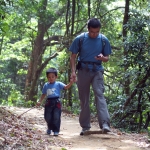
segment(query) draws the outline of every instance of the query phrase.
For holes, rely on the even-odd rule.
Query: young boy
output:
[[[49,68],[46,72],[46,77],[47,75],[48,82],[44,84],[41,97],[38,103],[37,102],[37,106],[39,106],[45,97],[45,96],[47,97],[45,105],[44,116],[44,118],[47,123],[48,130],[47,128],[47,134],[51,135],[51,131],[55,132],[54,133],[54,136],[58,136],[60,130],[61,116],[61,103],[59,97],[60,99],[60,94],[61,90],[65,89],[65,90],[70,88],[72,85],[74,80],[70,79],[70,83],[66,85],[63,83],[59,81],[56,81],[57,77],[57,70],[54,68]]]

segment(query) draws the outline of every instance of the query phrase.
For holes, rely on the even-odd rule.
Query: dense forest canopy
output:
[[[83,32],[87,31],[86,23],[89,18],[96,17],[101,20],[102,26],[101,33],[105,34],[110,41],[113,52],[108,63],[104,63],[105,71],[105,94],[112,120],[114,126],[132,131],[141,131],[141,129],[147,129],[150,124],[149,122],[150,118],[150,15],[150,2],[143,0],[113,0],[109,1],[99,0],[90,0],[86,1],[82,0],[79,1],[75,0],[70,1],[58,0],[17,0],[2,0],[0,7],[0,96],[0,104],[3,105],[29,107],[35,105],[40,96],[43,85],[46,81],[45,70],[50,67],[56,67],[59,71],[59,78],[62,82],[67,83],[70,77],[69,54],[68,49],[75,36]],[[66,92],[62,93],[62,100],[64,108],[69,110],[75,113],[79,113],[79,108],[78,93],[76,85],[75,83],[72,88]],[[96,115],[94,104],[94,95],[91,91],[91,109],[92,115]]]

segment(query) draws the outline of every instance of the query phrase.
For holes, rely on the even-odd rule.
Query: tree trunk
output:
[[[43,16],[46,14],[47,0],[43,0],[42,3],[41,8],[39,8],[39,12],[38,17],[39,18],[38,23],[38,27],[37,36],[34,42],[33,49],[31,54],[30,61],[28,66],[28,70],[26,79],[25,88],[25,97],[26,101],[28,101],[30,100],[35,102],[37,98],[36,96],[38,91],[37,82],[43,70],[46,66],[50,60],[57,56],[57,53],[52,54],[49,58],[45,60],[43,64],[42,63],[42,57],[44,53],[47,46],[51,46],[51,41],[53,40],[57,41],[57,45],[58,44],[59,38],[59,36],[54,36],[50,37],[49,36],[47,40],[44,40],[44,36],[47,31],[60,16],[61,18],[61,16],[65,10],[65,6],[57,11],[55,14],[50,14],[50,16]],[[46,21],[49,20],[51,21]]]
[[[36,39],[35,40],[31,56],[28,68],[28,72],[27,74],[25,88],[26,86],[25,92],[26,90],[26,94],[25,94],[27,102],[29,100],[35,101],[36,98],[32,98],[34,97],[35,94],[36,96],[37,90],[37,85],[36,87],[37,81],[40,75],[42,70],[38,70],[38,66],[40,66],[42,62],[42,58],[43,40],[45,31],[44,29],[44,25],[38,25],[38,33],[39,33]]]
[[[129,0],[124,1],[126,2],[125,5],[125,9],[123,22],[123,26],[126,24],[127,24],[127,23],[129,19]],[[125,93],[127,96],[130,95],[130,89],[129,84],[130,86],[130,81],[129,77],[126,77],[124,85],[124,89]],[[127,36],[127,30],[123,27],[123,42],[124,42]],[[127,57],[128,53],[124,48],[124,57]],[[128,68],[128,65],[125,65],[124,69],[125,71],[126,72]]]

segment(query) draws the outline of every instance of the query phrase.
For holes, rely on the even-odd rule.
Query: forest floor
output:
[[[150,150],[150,142],[148,142],[148,137],[147,133],[139,134],[133,134],[123,133],[116,129],[112,128],[110,133],[106,134],[92,134],[81,136],[79,135],[81,128],[78,122],[78,116],[77,116],[63,112],[62,115],[61,130],[59,136],[46,135],[46,124],[43,115],[44,111],[43,108],[36,108],[32,109],[13,107],[0,107],[0,150]],[[97,122],[93,122],[91,130],[98,131],[99,129]]]

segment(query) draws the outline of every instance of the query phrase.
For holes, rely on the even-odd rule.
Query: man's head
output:
[[[92,18],[90,19],[89,19],[87,23],[87,27],[89,32],[89,36],[92,38],[96,38],[98,35],[100,31],[101,25],[100,21],[96,18]]]
[[[54,83],[56,81],[57,77],[57,70],[54,68],[49,68],[46,72],[46,74],[47,78],[50,83]]]
[[[89,19],[87,23],[87,27],[88,29],[91,28],[101,28],[101,24],[99,20],[96,18],[93,18]]]

